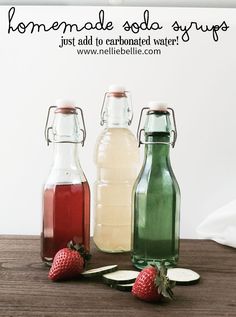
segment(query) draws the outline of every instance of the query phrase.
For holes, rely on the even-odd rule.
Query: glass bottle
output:
[[[97,166],[97,180],[95,184],[95,202],[94,206],[95,210],[94,242],[99,249],[105,252],[121,252],[130,251],[131,247],[131,215],[132,189],[138,173],[139,155],[137,142],[133,134],[128,127],[131,124],[133,116],[131,106],[128,100],[129,95],[123,87],[113,85],[105,95],[104,101],[101,113],[101,125],[105,124],[105,129],[98,138],[96,146],[95,157],[95,162]]]
[[[41,238],[41,258],[46,263],[51,263],[57,251],[65,247],[70,240],[74,240],[77,243],[82,243],[89,252],[90,240],[90,191],[88,183],[79,163],[77,148],[79,143],[84,144],[86,133],[82,110],[69,102],[61,100],[57,102],[57,106],[53,106],[49,108],[45,132],[45,136],[48,143],[52,142],[54,146],[54,158],[52,167],[44,188],[43,199],[43,224]],[[50,113],[54,108],[54,118],[52,126],[48,127]]]
[[[134,187],[133,194],[133,215],[132,219],[133,223],[132,242],[132,263],[137,269],[142,269],[149,264],[154,262],[158,263],[164,261],[165,265],[170,267],[176,265],[179,255],[179,227],[180,205],[180,190],[171,166],[169,154],[170,145],[174,146],[177,136],[174,113],[173,109],[169,108],[164,104],[156,102],[151,102],[149,108],[144,108],[141,113],[139,127],[142,119],[143,110],[147,110],[146,120],[144,128],[139,131],[139,143],[145,144],[145,156],[143,165]],[[170,117],[170,111],[172,112],[174,125],[174,130],[172,129]],[[145,135],[145,141],[141,141],[143,131]],[[170,140],[173,132],[173,141]]]

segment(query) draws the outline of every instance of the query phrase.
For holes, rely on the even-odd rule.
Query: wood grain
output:
[[[175,291],[175,301],[158,304],[145,303],[133,297],[130,293],[122,292],[112,289],[98,280],[82,279],[71,281],[53,283],[47,279],[48,268],[42,264],[39,255],[39,237],[25,236],[0,236],[0,316],[8,317],[13,316],[34,316],[47,317],[56,316],[60,317],[71,316],[104,316],[134,317],[143,316],[148,317],[157,316],[180,317],[211,316],[236,316],[236,249],[222,246],[214,242],[205,240],[182,240],[179,266],[193,269],[201,275],[201,280],[197,285],[187,286],[176,286]],[[118,264],[120,268],[132,269],[129,254],[108,254],[100,252],[92,245],[92,259],[89,267],[97,267],[110,264]]]

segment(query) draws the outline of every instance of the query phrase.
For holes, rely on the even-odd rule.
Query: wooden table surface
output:
[[[42,264],[39,255],[39,237],[31,236],[0,236],[0,316],[8,317],[13,316],[43,316],[47,317],[54,316],[67,316],[71,317],[78,316],[100,316],[105,317],[110,316],[129,317],[176,316],[187,317],[202,316],[236,316],[236,249],[222,246],[214,242],[205,240],[182,240],[179,266],[193,269],[201,275],[201,280],[197,285],[187,286],[175,286],[175,300],[167,303],[146,303],[135,298],[128,292],[122,292],[112,289],[98,280],[85,279],[63,282],[52,282],[47,279],[48,268]],[[129,254],[107,254],[100,252],[92,245],[92,257],[90,266],[95,267],[111,264],[118,264],[120,268],[132,269]]]

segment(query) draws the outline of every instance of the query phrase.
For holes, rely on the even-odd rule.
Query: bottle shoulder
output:
[[[139,164],[139,150],[137,141],[133,133],[129,129],[121,128],[112,128],[108,129],[105,129],[99,136],[97,140],[95,151],[95,162],[98,164],[106,164],[114,166],[112,167],[134,164],[134,165]]]
[[[137,144],[137,141],[134,135],[130,129],[126,128],[106,128],[108,129],[104,129],[100,134],[97,140],[97,143],[104,143],[117,142],[121,141],[128,140],[134,143],[135,144]]]
[[[45,186],[50,186],[56,184],[79,184],[87,182],[87,180],[83,171],[81,168],[70,168],[72,169],[66,168],[58,168],[52,167],[45,184]]]
[[[170,165],[169,166],[165,166],[159,167],[152,165],[148,164],[144,164],[142,167],[140,172],[136,181],[136,190],[140,191],[155,190],[157,191],[161,189],[165,189],[169,188],[177,192],[180,192],[178,183],[176,179],[175,175]]]

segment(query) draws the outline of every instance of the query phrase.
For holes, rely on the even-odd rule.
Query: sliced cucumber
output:
[[[101,276],[105,273],[110,273],[116,271],[118,269],[118,265],[108,265],[110,266],[105,266],[93,269],[88,270],[83,272],[82,275],[85,277],[97,277]]]
[[[105,274],[103,275],[103,279],[105,283],[112,286],[118,284],[129,284],[134,282],[137,277],[139,273],[138,271],[128,270],[119,270],[112,273]]]
[[[189,269],[181,268],[169,268],[167,272],[167,278],[168,276],[169,280],[174,281],[177,283],[175,284],[184,285],[190,285],[198,283],[198,282],[200,279],[200,275],[197,273]]]
[[[116,284],[115,287],[117,290],[124,291],[129,291],[129,292],[131,291],[134,284],[134,281],[133,283],[125,284]]]

